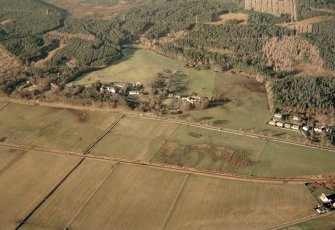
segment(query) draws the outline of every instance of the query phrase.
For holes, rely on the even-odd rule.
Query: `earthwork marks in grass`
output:
[[[154,162],[193,168],[211,170],[247,175],[277,177],[286,177],[316,175],[333,172],[335,168],[332,160],[335,156],[332,152],[287,144],[283,143],[273,142],[257,138],[253,138],[239,135],[229,134],[198,128],[180,125],[169,139],[153,157],[150,161]]]

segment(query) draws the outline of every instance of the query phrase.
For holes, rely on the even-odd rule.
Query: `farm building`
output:
[[[284,123],[280,122],[278,122],[277,121],[276,126],[280,127],[284,127]]]
[[[299,130],[299,126],[297,125],[293,125],[292,124],[291,129],[295,130]]]
[[[301,117],[294,115],[296,116],[293,116],[292,120],[296,122],[300,122],[302,120]]]
[[[129,91],[129,95],[140,95],[140,91]]]
[[[323,192],[320,197],[319,197],[323,203],[328,203],[332,201],[332,200],[327,197]]]
[[[274,115],[274,119],[281,120],[283,117],[283,115],[279,113],[275,113]]]
[[[268,122],[270,123],[268,124],[275,126],[276,125],[276,121],[272,120]]]
[[[132,86],[132,87],[137,88],[142,88],[143,86],[144,85],[140,82],[135,82],[137,83],[133,83]]]
[[[315,127],[314,130],[316,132],[320,133],[324,130],[323,129],[319,127]]]
[[[129,87],[129,84],[124,82],[116,82],[118,83],[114,83],[115,87],[126,89]]]
[[[191,104],[195,104],[194,103],[201,100],[201,97],[197,96],[191,96],[187,97],[184,97],[180,98],[184,101],[187,101],[191,103]]]
[[[116,93],[116,88],[112,86],[106,85],[102,85],[100,89],[100,91],[101,93],[106,92]]]
[[[291,124],[287,123],[283,126],[286,128],[290,129],[291,128]]]
[[[311,129],[307,126],[303,126],[302,129],[307,132]]]

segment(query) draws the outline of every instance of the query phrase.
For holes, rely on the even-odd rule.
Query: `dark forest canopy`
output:
[[[272,38],[295,37],[303,38],[318,50],[325,69],[335,71],[335,20],[324,22],[315,23],[311,32],[301,33],[277,25],[290,22],[291,18],[287,13],[278,18],[270,14],[244,10],[244,1],[205,0],[201,1],[187,0],[129,0],[125,2],[132,6],[120,12],[118,16],[108,20],[96,15],[83,18],[75,18],[65,11],[38,0],[1,0],[0,5],[0,21],[11,21],[0,25],[0,46],[9,52],[25,67],[14,73],[3,74],[0,84],[5,84],[10,86],[9,94],[15,91],[15,86],[21,84],[23,80],[18,75],[22,74],[31,76],[42,75],[50,82],[64,86],[82,73],[106,66],[122,56],[122,45],[133,43],[142,37],[154,45],[156,52],[175,58],[217,71],[228,70],[232,68],[237,68],[264,76],[264,81],[269,81],[272,85],[276,107],[296,107],[300,109],[314,109],[321,112],[334,108],[334,100],[330,95],[333,84],[333,78],[323,78],[319,75],[312,78],[294,78],[287,76],[294,74],[276,71],[274,67],[267,65],[268,61],[262,52],[265,40]],[[328,0],[296,0],[298,20],[318,16],[335,16],[331,9],[335,9],[335,2]],[[242,23],[233,19],[217,26],[206,24],[217,19],[221,14],[242,13],[248,15],[248,23]],[[47,57],[51,51],[63,45],[42,69],[34,67],[34,63]],[[319,93],[317,97],[311,99],[301,85],[319,87]],[[183,36],[173,38],[170,42],[161,43],[157,42],[161,38],[179,31],[185,31]],[[113,5],[119,4],[119,0],[101,0],[95,1],[85,0],[84,2]],[[75,59],[76,64],[75,68],[69,69],[66,65]],[[288,97],[284,96],[283,92],[291,93]],[[56,32],[57,36],[49,34]]]

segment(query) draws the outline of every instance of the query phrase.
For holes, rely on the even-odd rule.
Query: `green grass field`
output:
[[[322,217],[317,219],[311,220],[306,222],[300,223],[296,225],[285,228],[282,230],[334,230],[335,228],[335,214],[333,214],[330,216]]]
[[[283,222],[310,215],[315,203],[303,185],[285,185],[234,181],[208,177],[191,175],[141,166],[136,166],[121,164],[112,169],[113,165],[102,161],[91,160],[82,164],[68,179],[32,216],[22,229],[125,229],[259,229],[263,229]]]
[[[335,156],[332,152],[318,150],[286,144],[266,141],[262,139],[258,139],[236,135],[228,134],[197,128],[180,125],[169,140],[153,158],[152,161],[176,164],[181,166],[215,170],[233,173],[252,175],[269,176],[296,176],[311,175],[334,172],[335,168],[332,160]],[[232,155],[226,150],[235,150],[236,152]],[[234,159],[234,154],[236,154],[237,159]],[[199,137],[193,137],[195,133]],[[248,166],[249,161],[253,163]]]
[[[136,160],[150,160],[153,154],[157,152],[173,133],[177,126],[173,124],[164,122],[135,118],[127,117],[121,120],[116,127],[95,146],[91,152],[94,155],[98,155]]]
[[[0,122],[0,137],[5,143],[26,145],[31,146],[35,146],[47,148],[76,151],[80,151],[88,145],[117,119],[117,115],[106,113],[73,110],[52,108],[46,107],[30,106],[15,104],[10,104],[0,112],[0,120],[5,122]]]
[[[242,129],[264,134],[270,134],[276,136],[300,137],[301,136],[298,132],[287,131],[266,125],[272,116],[273,115],[268,108],[268,102],[265,87],[254,79],[230,73],[216,73],[213,88],[213,97],[220,99],[224,98],[229,100],[220,106],[204,110],[192,111],[186,112],[179,116],[182,119],[187,119],[192,121],[205,122],[215,126],[240,130]]]
[[[140,160],[149,161],[157,163],[177,165],[179,166],[248,175],[289,177],[296,176],[316,175],[333,172],[335,168],[332,162],[335,156],[332,152],[324,151],[281,143],[271,142],[261,139],[230,134],[182,125],[178,126],[172,123],[136,118],[126,117],[121,120],[119,124],[94,147],[91,151],[93,155],[113,157],[134,160]]]
[[[183,93],[190,94],[196,91],[199,95],[211,97],[213,92],[215,80],[215,73],[204,70],[198,71],[194,69],[186,68],[182,62],[157,54],[155,52],[143,49],[138,49],[132,48],[124,50],[125,57],[115,62],[110,66],[104,69],[87,74],[76,81],[75,83],[84,85],[87,84],[91,84],[97,81],[106,82],[140,82],[146,85],[150,83],[154,79],[158,73],[168,69],[174,72],[178,70],[187,75],[189,79],[186,83],[187,90]]]
[[[166,69],[173,71],[173,72],[178,70],[189,79],[183,79],[178,83],[187,89],[180,93],[189,95],[195,92],[202,96],[213,97],[220,99],[228,99],[229,101],[220,106],[203,110],[186,112],[179,116],[180,119],[186,119],[194,121],[206,121],[216,126],[237,129],[249,130],[278,136],[301,137],[299,133],[277,129],[266,125],[266,122],[271,118],[272,114],[268,109],[268,105],[265,87],[254,79],[227,72],[221,73],[217,73],[206,70],[197,70],[190,68],[186,68],[184,64],[178,61],[158,54],[150,50],[132,48],[124,50],[125,57],[115,62],[110,67],[87,74],[76,81],[75,83],[84,85],[93,83],[97,81],[106,82],[141,82],[147,85],[155,78],[156,74]]]
[[[0,212],[0,218],[1,228],[6,229],[14,229],[28,214],[46,195],[72,168],[79,159],[77,158],[57,155],[30,151],[25,154],[13,164],[0,174],[0,186],[1,190],[0,195],[0,206],[4,211]],[[3,153],[1,154],[0,163],[2,160]],[[1,149],[1,152],[6,152],[6,150]]]

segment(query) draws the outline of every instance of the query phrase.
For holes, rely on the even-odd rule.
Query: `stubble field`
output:
[[[29,212],[41,202],[49,192],[74,166],[78,162],[78,158],[69,157],[32,151],[28,152],[20,152],[4,149],[1,148],[0,160],[7,159],[7,163],[0,172],[0,186],[1,190],[0,195],[0,206],[3,211],[0,214],[0,222],[3,229],[13,229],[27,216]],[[11,154],[15,155],[14,159],[10,160],[7,158]],[[22,155],[18,159],[18,154]]]
[[[189,228],[222,229],[223,225],[227,229],[248,229],[263,228],[312,214],[312,207],[316,204],[302,185],[286,185],[240,182],[185,174],[140,166],[121,164],[112,169],[110,164],[99,161],[83,164],[60,188],[31,218],[25,225],[23,229],[50,229],[59,228],[80,229],[95,229],[99,228],[128,229],[182,229]],[[93,177],[101,187],[85,191],[91,184]],[[101,175],[96,179],[96,173],[92,173],[91,167],[101,168],[97,174]]]
[[[0,122],[0,138],[2,143],[15,144],[31,146],[37,146],[43,148],[56,149],[72,151],[81,151],[87,146],[106,129],[117,120],[118,116],[108,113],[95,113],[87,111],[83,111],[66,109],[61,109],[46,107],[20,105],[11,103],[0,111],[0,120],[5,122]]]

